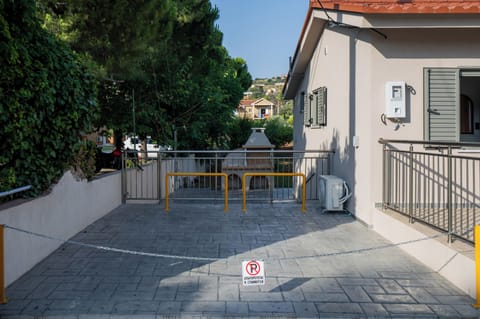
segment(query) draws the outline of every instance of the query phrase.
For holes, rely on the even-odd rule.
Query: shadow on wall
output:
[[[339,177],[345,180],[353,193],[352,197],[346,202],[346,209],[353,214],[355,214],[354,208],[356,203],[355,186],[356,186],[355,179],[355,157],[354,153],[355,151],[349,142],[347,136],[344,137],[343,143],[339,143],[341,138],[337,130],[334,128],[330,143],[324,142],[321,146],[322,149],[329,149],[333,151],[331,169],[331,174]]]
[[[381,30],[388,38],[388,40],[382,40],[382,38],[376,37],[372,39],[380,39],[371,44],[386,58],[416,58],[420,59],[431,58],[437,59],[456,58],[472,58],[472,52],[478,51],[479,44],[471,39],[480,37],[480,31],[476,30],[460,29],[438,29],[434,30],[430,29],[417,29],[412,33],[411,29],[397,29]],[[405,48],[415,48],[415,50],[407,49]]]

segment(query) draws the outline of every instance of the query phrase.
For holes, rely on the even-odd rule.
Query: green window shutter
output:
[[[311,123],[312,127],[318,127],[318,90],[316,90],[312,92],[312,99],[313,97],[311,106]]]
[[[310,94],[306,93],[305,92],[304,99],[304,125],[307,126],[311,126],[311,105]]]
[[[327,97],[327,88],[325,87],[321,87],[315,91],[315,109],[316,107],[315,113],[314,120],[313,124],[316,126],[324,126],[326,125]]]
[[[459,69],[449,68],[428,68],[424,70],[425,98],[424,106],[425,112],[425,140],[434,141],[448,141],[455,142],[459,141],[459,73]]]

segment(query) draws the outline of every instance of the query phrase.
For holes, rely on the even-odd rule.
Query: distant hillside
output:
[[[275,101],[281,99],[281,93],[286,79],[286,75],[281,76],[277,76],[270,78],[257,78],[253,81],[251,86],[247,92],[246,91],[244,95],[254,99],[264,97],[271,99],[273,95]],[[273,101],[271,102],[277,102]]]
[[[286,75],[281,75],[283,76],[278,76],[270,78],[256,78],[253,82],[253,83],[262,84],[270,84],[277,83],[281,82],[282,83],[285,81],[286,77]]]
[[[283,100],[282,93],[284,84],[286,80],[286,75],[269,78],[258,78],[253,81],[251,86],[247,92],[244,92],[244,99],[255,100],[262,98],[264,98],[275,105],[273,115],[281,115],[285,119],[290,119],[290,122],[293,122],[293,102],[289,101]]]

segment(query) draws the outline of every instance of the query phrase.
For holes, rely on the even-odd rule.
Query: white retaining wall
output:
[[[439,240],[433,239],[428,239],[398,246],[403,250],[423,263],[435,272],[437,272],[467,294],[473,298],[477,298],[476,293],[475,268],[475,261],[465,256],[454,249],[448,246],[446,235]],[[375,209],[372,227],[378,233],[394,243],[398,243],[421,239],[430,237],[395,218]]]
[[[0,210],[0,224],[4,224],[57,238],[68,239],[121,204],[121,173],[119,171],[89,182],[85,181],[77,181],[71,172],[67,172],[54,187],[50,194],[21,204],[17,206]],[[59,247],[62,242],[41,238],[6,228],[5,233],[5,285],[7,286],[16,280]]]

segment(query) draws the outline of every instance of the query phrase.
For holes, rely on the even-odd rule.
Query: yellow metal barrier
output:
[[[165,211],[169,212],[169,177],[174,176],[221,176],[225,178],[225,183],[224,206],[224,211],[227,212],[228,210],[228,175],[225,173],[210,173],[188,172],[176,172],[174,173],[168,173],[166,174],[165,185]]]
[[[248,172],[243,174],[242,179],[242,209],[245,213],[246,211],[246,177],[249,176],[281,176],[292,177],[296,176],[298,177],[302,177],[302,212],[306,213],[306,208],[305,204],[306,200],[306,178],[305,174],[301,173],[270,173],[266,172],[260,173],[261,172],[252,173]]]
[[[478,308],[480,308],[480,225],[476,225],[474,229],[474,237],[475,251],[476,273],[476,302],[473,306],[473,307]]]
[[[4,264],[5,266],[4,255],[4,225],[0,225],[0,303],[2,304],[6,304],[7,300],[5,290],[5,271]]]

